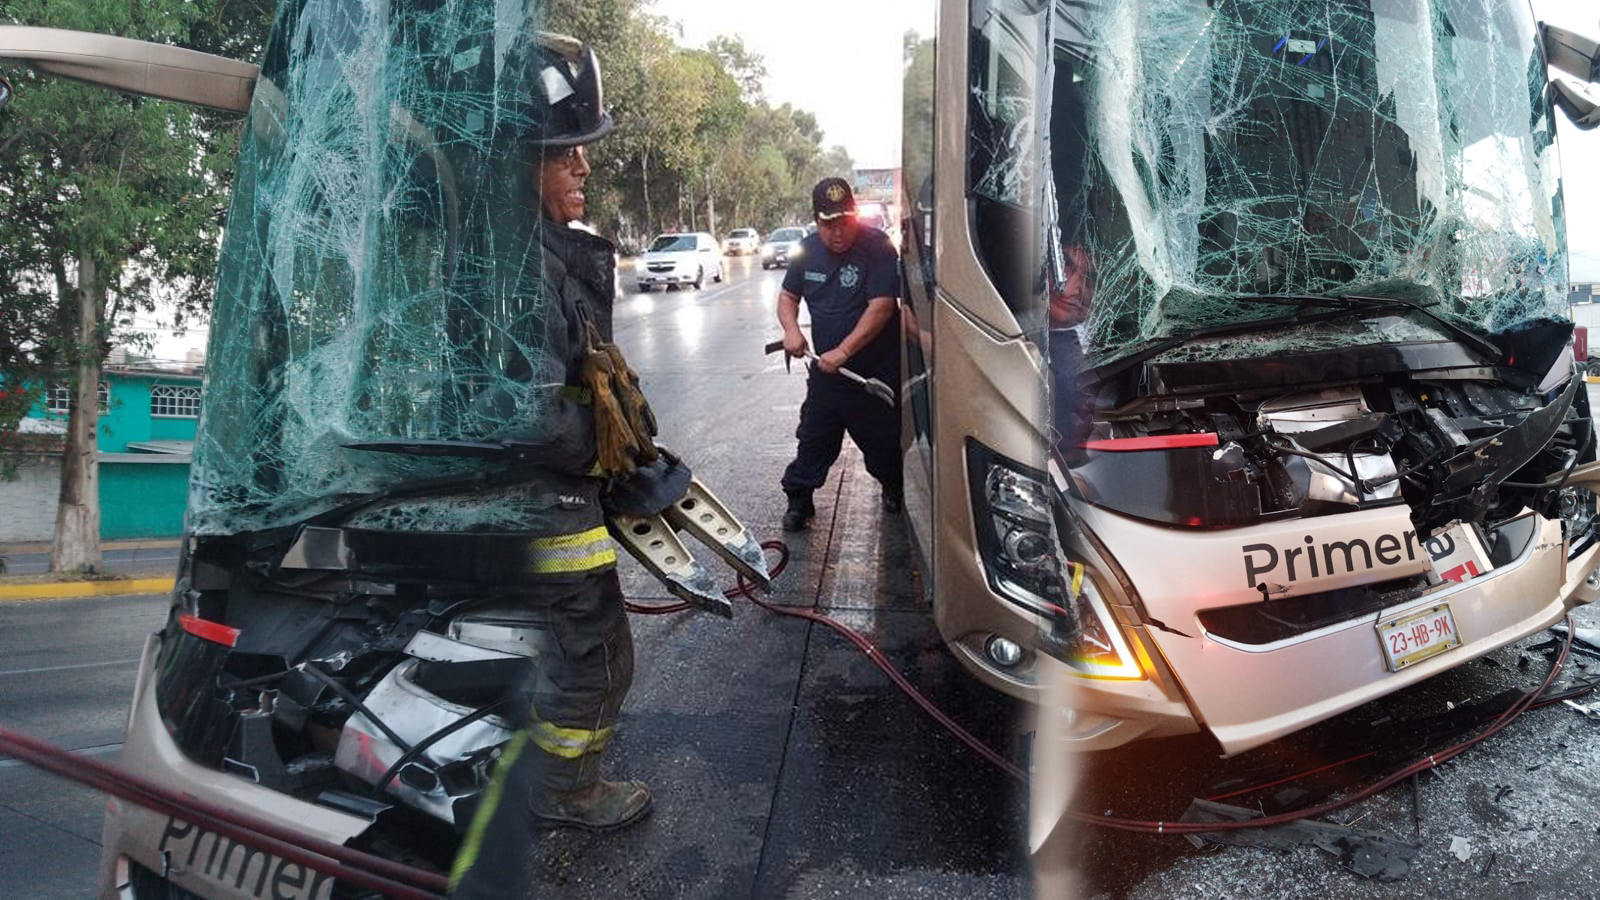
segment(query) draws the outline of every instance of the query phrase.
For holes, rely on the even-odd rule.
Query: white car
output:
[[[691,233],[668,233],[657,237],[638,261],[636,275],[638,287],[641,292],[647,292],[655,286],[670,286],[691,285],[698,290],[708,277],[715,282],[722,282],[724,275],[720,250],[715,239],[707,232]]]
[[[758,252],[761,244],[760,235],[753,229],[745,228],[731,230],[724,244],[724,252],[728,255],[739,255],[754,254]]]

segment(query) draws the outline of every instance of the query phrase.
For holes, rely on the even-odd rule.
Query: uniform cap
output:
[[[814,215],[818,220],[827,221],[846,215],[854,215],[856,211],[856,203],[849,183],[840,177],[830,177],[820,180],[813,189],[812,202]]]

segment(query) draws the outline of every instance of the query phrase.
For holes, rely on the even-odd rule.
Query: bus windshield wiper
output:
[[[1328,296],[1289,294],[1267,295],[1235,295],[1239,301],[1301,307],[1319,306],[1331,309],[1367,312],[1377,312],[1401,309],[1420,313],[1449,332],[1454,337],[1487,355],[1492,362],[1498,362],[1504,354],[1497,346],[1482,336],[1433,312],[1428,306],[1400,298],[1344,294]]]
[[[1245,322],[1236,322],[1199,328],[1184,335],[1155,341],[1132,354],[1086,372],[1084,376],[1094,383],[1106,381],[1147,360],[1199,338],[1219,337],[1254,332],[1264,328],[1326,321],[1340,318],[1352,312],[1369,312],[1401,309],[1418,312],[1437,322],[1459,340],[1488,355],[1491,361],[1498,362],[1503,355],[1500,349],[1479,335],[1440,317],[1424,306],[1400,299],[1351,295],[1325,296],[1292,294],[1270,295],[1234,295],[1235,300],[1292,307],[1290,314]],[[1323,307],[1313,312],[1303,312],[1308,307]]]

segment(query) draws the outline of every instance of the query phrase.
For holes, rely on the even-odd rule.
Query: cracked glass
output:
[[[1423,303],[1451,322],[1481,333],[1500,333],[1565,314],[1566,254],[1559,170],[1543,60],[1525,0],[1064,0],[1053,5],[1050,74],[1045,80],[1051,184],[1046,187],[1053,325],[1077,329],[1089,365],[1103,364],[1197,329],[1283,316],[1286,307],[1241,301],[1241,295],[1364,295]],[[1383,332],[1358,319],[1346,325],[1234,343],[1235,356],[1415,339],[1425,324]]]
[[[491,473],[509,464],[493,458],[434,457],[356,449],[351,444],[451,441],[549,443],[574,426],[564,361],[555,355],[557,321],[541,293],[536,184],[538,114],[529,101],[540,77],[539,4],[527,0],[402,2],[381,0],[290,0],[280,10],[246,123],[224,244],[209,350],[205,403],[191,482],[190,529],[203,535],[281,527],[345,502],[425,479]],[[378,527],[519,528],[538,503],[513,491],[450,493],[364,512]]]

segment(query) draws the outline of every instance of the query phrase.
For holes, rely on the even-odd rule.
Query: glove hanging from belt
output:
[[[593,404],[598,467],[607,477],[622,478],[632,476],[639,465],[652,463],[660,456],[653,439],[657,432],[656,420],[639,386],[639,378],[628,365],[619,347],[603,339],[591,321],[586,324],[586,349],[580,372],[582,383],[591,390]]]

